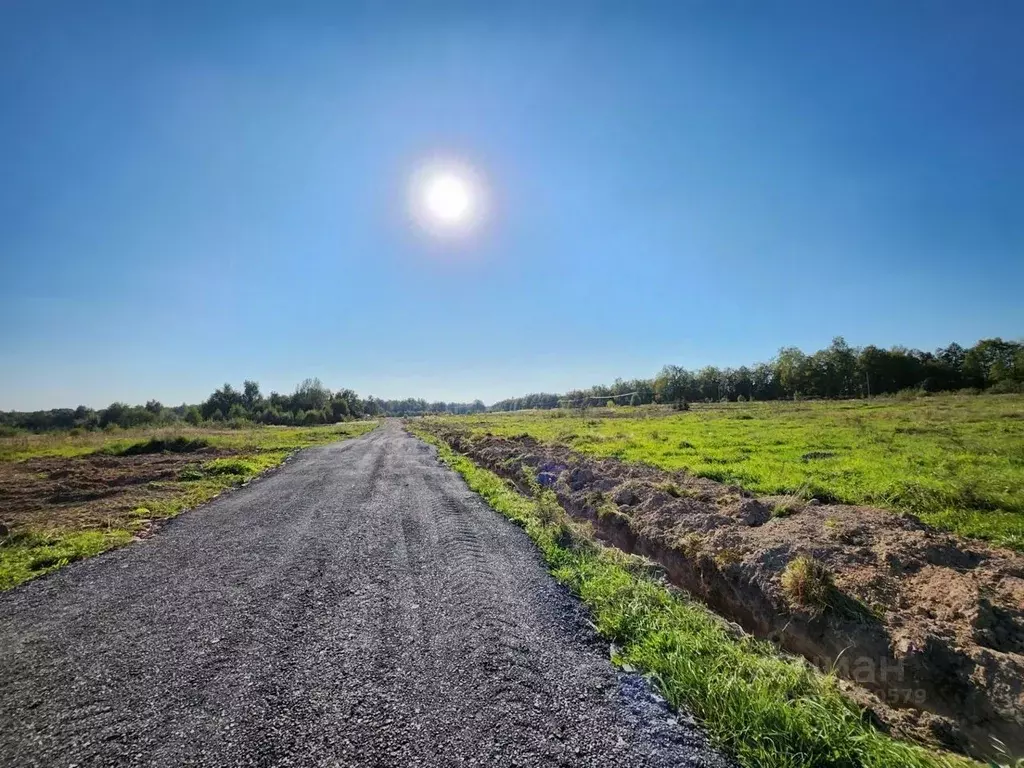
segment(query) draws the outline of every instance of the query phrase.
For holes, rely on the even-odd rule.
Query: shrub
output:
[[[239,403],[234,403],[230,408],[227,415],[227,419],[236,421],[248,419],[249,415],[244,406]]]
[[[1007,394],[1024,393],[1024,382],[1015,381],[1006,379],[997,382],[986,391],[990,394]]]

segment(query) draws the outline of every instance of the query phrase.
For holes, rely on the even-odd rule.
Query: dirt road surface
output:
[[[641,681],[615,671],[576,601],[551,579],[527,536],[472,494],[457,475],[437,463],[434,450],[391,423],[361,438],[305,451],[275,473],[175,520],[154,538],[69,567],[0,596],[0,766],[25,766],[724,766],[693,723],[666,710]]]

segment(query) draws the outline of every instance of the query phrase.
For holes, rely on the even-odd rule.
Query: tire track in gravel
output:
[[[0,766],[450,766],[454,765],[725,766],[691,721],[671,715],[641,681],[614,671],[578,603],[551,579],[526,535],[488,507],[457,476],[437,462],[433,449],[391,423],[358,439],[306,451],[269,476],[177,519],[150,540],[77,564],[0,596]]]

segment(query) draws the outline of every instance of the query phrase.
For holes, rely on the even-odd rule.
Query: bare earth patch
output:
[[[123,526],[140,505],[174,495],[175,489],[164,484],[179,480],[182,471],[206,461],[233,453],[225,449],[206,448],[191,453],[160,453],[119,456],[92,454],[73,458],[57,457],[38,457],[19,462],[0,462],[0,520],[13,532],[23,528],[41,529],[62,528],[84,529]]]
[[[1024,555],[934,530],[912,517],[872,508],[824,504],[773,497],[755,498],[735,487],[614,459],[589,459],[558,444],[543,444],[530,437],[469,436],[459,431],[439,429],[454,448],[526,489],[534,481],[551,488],[571,515],[591,521],[597,536],[620,548],[650,557],[663,567],[669,579],[754,635],[774,640],[784,650],[804,656],[823,669],[836,671],[849,695],[870,710],[882,726],[897,735],[984,757],[1024,753]]]

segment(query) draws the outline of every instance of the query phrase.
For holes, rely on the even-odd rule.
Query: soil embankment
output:
[[[914,518],[877,509],[775,498],[755,498],[736,487],[612,459],[592,460],[557,444],[542,444],[527,436],[508,438],[446,430],[442,436],[457,450],[526,489],[535,481],[552,489],[570,515],[590,521],[598,537],[626,551],[644,555],[661,564],[671,581],[748,631],[837,673],[851,697],[874,712],[882,725],[897,734],[982,756],[1024,753],[1024,555],[935,531]]]

